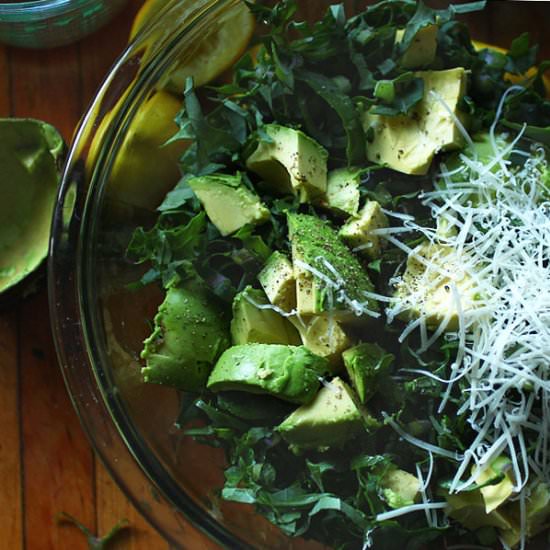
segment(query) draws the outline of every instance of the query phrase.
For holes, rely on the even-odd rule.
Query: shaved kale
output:
[[[191,142],[180,159],[181,180],[162,202],[157,223],[151,229],[137,228],[126,252],[130,261],[149,266],[136,287],[155,282],[165,287],[190,277],[199,277],[229,310],[234,296],[248,285],[259,287],[257,275],[273,251],[289,252],[287,213],[310,214],[341,226],[342,220],[321,201],[303,205],[295,195],[277,195],[256,175],[246,173],[246,159],[260,138],[268,139],[262,126],[273,123],[302,130],[329,150],[329,170],[352,165],[360,170],[360,206],[373,199],[384,208],[410,215],[429,228],[436,224],[418,198],[433,187],[431,174],[411,178],[366,161],[366,149],[373,136],[362,125],[364,111],[389,117],[408,115],[424,97],[424,81],[415,70],[438,70],[463,67],[469,72],[467,92],[459,107],[467,117],[471,134],[488,129],[494,122],[502,96],[516,81],[521,85],[506,96],[498,123],[505,129],[518,130],[526,123],[525,135],[550,145],[550,103],[545,97],[544,74],[550,62],[537,62],[537,50],[525,33],[515,40],[506,54],[489,49],[477,51],[459,15],[483,9],[485,2],[474,2],[433,9],[420,0],[383,0],[350,17],[342,4],[333,4],[316,23],[300,20],[298,0],[246,2],[258,22],[255,47],[234,64],[231,80],[195,90],[191,78],[182,91],[185,105],[176,120],[180,131],[171,139]],[[368,340],[395,355],[395,363],[382,370],[369,391],[368,412],[381,426],[372,433],[363,432],[341,448],[292,450],[275,428],[293,407],[281,401],[270,417],[254,412],[263,396],[213,394],[205,390],[198,400],[186,395],[176,426],[190,438],[223,449],[228,461],[221,495],[225,500],[249,504],[289,536],[315,539],[340,550],[372,548],[414,550],[497,543],[497,531],[491,526],[469,533],[435,509],[428,523],[423,511],[380,522],[377,515],[393,510],[384,488],[384,475],[394,468],[431,478],[425,499],[442,501],[456,472],[456,462],[445,456],[431,456],[423,449],[404,440],[406,434],[449,453],[461,453],[472,444],[473,432],[460,408],[466,388],[460,379],[453,387],[443,412],[438,410],[456,354],[456,344],[441,338],[423,354],[415,332],[400,342],[403,325],[381,323],[367,326]],[[190,177],[214,173],[243,174],[243,181],[270,209],[270,218],[260,226],[245,226],[229,237],[223,237],[207,216],[188,183]],[[393,278],[406,262],[406,253],[389,245],[379,258],[363,262],[379,294],[392,295]],[[421,67],[403,67],[402,59],[418,32],[437,23],[436,58]],[[400,232],[400,241],[412,248],[421,243],[424,235]],[[349,331],[360,342],[364,336],[365,327]]]

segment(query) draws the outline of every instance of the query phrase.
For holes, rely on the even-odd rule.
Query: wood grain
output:
[[[1,45],[0,46],[0,75],[3,75],[0,79],[0,117],[8,117],[10,114],[10,82],[11,82],[9,69],[8,52],[7,48]]]
[[[17,549],[23,546],[22,511],[23,507],[20,450],[21,446],[20,427],[18,359],[19,339],[17,321],[18,314],[16,309],[0,314],[0,426],[2,426],[2,435],[0,442],[0,508],[3,512],[0,516],[0,530],[3,548]]]
[[[167,550],[169,545],[147,522],[122,493],[100,462],[96,464],[96,500],[98,532],[103,534],[108,532],[119,519],[127,519],[129,523],[129,528],[115,538],[111,547],[114,550]]]
[[[19,326],[20,342],[21,404],[24,445],[23,449],[25,520],[24,526],[26,549],[56,550],[64,548],[83,550],[87,547],[81,533],[71,526],[57,526],[55,517],[63,511],[77,518],[91,529],[95,531],[95,516],[93,476],[93,455],[66,393],[54,352],[49,327],[47,295],[45,290],[25,301],[20,310]]]
[[[66,140],[70,141],[73,129],[81,114],[81,95],[79,73],[79,66],[77,48],[69,47],[38,51],[19,49],[10,49],[10,59],[12,83],[11,88],[13,116],[40,118],[54,125]]]
[[[26,547],[55,550],[61,548],[86,549],[85,540],[77,530],[71,527],[57,527],[55,517],[62,511],[69,513],[91,528],[95,529],[94,489],[93,478],[93,454],[70,404],[57,363],[50,333],[46,289],[42,288],[40,293],[25,301],[21,306],[19,320],[22,429],[24,441],[22,460],[25,513],[24,532]],[[81,112],[81,91],[80,87],[78,54],[75,46],[44,51],[14,49],[10,51],[12,112],[14,116],[39,118],[57,126],[66,141],[70,139]]]

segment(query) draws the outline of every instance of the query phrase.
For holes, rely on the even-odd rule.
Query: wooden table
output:
[[[46,290],[43,284],[38,292],[0,311],[0,524],[0,550],[34,549],[86,549],[86,540],[76,528],[56,523],[56,516],[61,510],[76,517],[94,532],[105,533],[121,518],[127,518],[132,528],[111,547],[138,550],[168,549],[168,544],[150,527],[114,484],[94,454],[82,431],[65,389],[57,363],[50,331]],[[35,117],[49,122],[57,127],[68,142],[79,119],[109,67],[126,42],[131,21],[142,0],[130,0],[126,10],[106,27],[78,44],[48,51],[30,51],[0,47],[0,116]],[[550,2],[493,2],[488,12],[476,20],[476,37],[506,46],[520,29],[531,29],[535,38],[542,46],[542,53],[550,57],[550,45],[543,33],[545,23],[549,21]],[[194,542],[191,550],[200,549],[204,545]],[[193,540],[201,540],[198,534]]]
[[[127,518],[131,526],[127,534],[122,534],[112,547],[136,550],[167,549],[169,544],[154,531],[126,499],[94,456],[67,395],[55,355],[50,329],[46,288],[42,282],[39,292],[0,311],[0,492],[0,550],[16,550],[22,548],[33,550],[65,549],[78,550],[87,548],[86,540],[76,528],[56,522],[56,515],[63,510],[77,518],[93,532],[106,533],[120,518]],[[106,27],[77,44],[47,51],[33,51],[0,46],[0,116],[36,117],[55,125],[68,142],[78,121],[112,63],[126,42],[131,21],[142,0],[130,0],[125,10]]]

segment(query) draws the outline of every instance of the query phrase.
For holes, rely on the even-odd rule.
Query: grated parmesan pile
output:
[[[482,161],[474,155],[460,155],[460,167],[451,171],[442,165],[436,190],[422,194],[421,199],[443,231],[420,227],[411,217],[403,216],[403,227],[385,229],[385,238],[425,265],[418,287],[440,285],[443,278],[447,281],[458,318],[458,328],[448,331],[448,317],[430,334],[422,317],[409,322],[401,336],[402,341],[415,329],[420,330],[421,352],[429,348],[440,336],[457,343],[458,351],[448,379],[443,381],[447,387],[438,410],[444,411],[451,392],[459,381],[463,388],[462,401],[458,414],[466,414],[471,427],[477,435],[469,448],[457,458],[458,467],[449,491],[460,492],[476,481],[472,471],[481,472],[496,458],[504,455],[510,459],[513,473],[515,498],[519,500],[523,524],[525,520],[525,499],[528,495],[527,482],[550,481],[550,183],[545,152],[541,145],[532,145],[530,151],[518,150],[519,134],[512,143],[495,137],[496,121],[490,132],[491,156]],[[454,251],[453,261],[428,260],[392,236],[406,229],[421,232],[428,242]],[[474,306],[460,294],[458,283],[466,277],[470,279],[475,290],[476,301]],[[390,321],[408,306],[397,300],[386,309]],[[520,166],[509,161],[511,155],[521,159]],[[440,455],[444,449],[425,449]],[[427,376],[436,377],[431,372],[417,370]],[[417,441],[410,441],[418,446],[427,446]]]

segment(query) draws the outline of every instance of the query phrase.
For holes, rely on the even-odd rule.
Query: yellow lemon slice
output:
[[[159,88],[168,90],[180,94],[184,91],[186,78],[192,76],[196,87],[200,86],[212,81],[232,66],[245,50],[252,36],[255,26],[255,19],[244,2],[233,8],[212,24],[200,39],[193,42],[182,55],[180,60],[165,76],[158,85]],[[138,32],[165,4],[167,0],[147,0],[137,14],[134,20],[130,34],[130,39],[134,38]],[[181,2],[181,9],[182,13],[189,9],[189,2]]]
[[[137,13],[133,21],[129,37],[131,41],[137,34],[139,30],[143,27],[146,22],[150,20],[152,16],[160,10],[166,4],[166,0],[146,0]]]
[[[159,203],[162,198],[177,182],[180,176],[178,160],[187,145],[184,141],[179,140],[166,145],[167,141],[178,131],[178,126],[173,120],[182,107],[182,101],[166,91],[157,91],[140,106],[129,127],[115,159],[106,190],[106,199],[119,210],[129,207],[153,210]],[[96,159],[102,141],[115,111],[111,111],[103,119],[98,129],[89,152],[87,165],[90,169]]]

